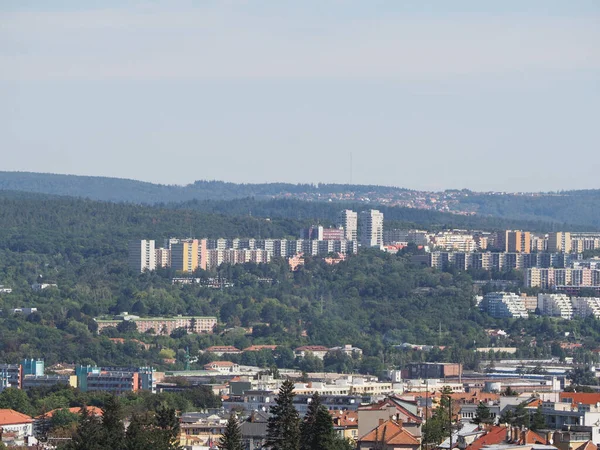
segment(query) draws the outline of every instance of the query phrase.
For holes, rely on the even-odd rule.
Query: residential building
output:
[[[186,329],[190,333],[199,334],[212,333],[217,323],[217,318],[208,316],[186,316],[164,317],[141,317],[124,313],[111,319],[98,318],[94,319],[98,325],[98,332],[107,327],[116,327],[124,321],[128,321],[136,323],[138,333],[150,333],[155,334],[170,335],[175,329],[182,328]]]
[[[24,414],[18,412],[11,409],[0,409],[0,428],[3,433],[15,433],[19,437],[33,436],[33,418]]]
[[[402,422],[404,427],[415,437],[421,437],[421,426],[423,422],[420,409],[416,401],[405,400],[394,396],[392,396],[371,404],[358,406],[358,436],[363,436],[383,422],[390,420]]]
[[[550,252],[571,253],[571,233],[567,232],[552,232],[548,234],[547,247],[548,251]]]
[[[600,319],[600,297],[572,297],[571,299],[573,306],[573,312],[575,317],[582,317],[593,316]]]
[[[351,210],[344,210],[340,212],[338,219],[338,226],[344,230],[344,235],[346,240],[353,241],[357,241],[358,236],[357,234],[358,226],[357,219],[358,221],[358,216],[356,212]]]
[[[359,227],[360,229],[360,245],[363,247],[377,247],[381,248],[383,245],[383,214],[377,210],[367,210],[360,213]]]
[[[538,294],[538,311],[542,316],[561,317],[559,318],[570,320],[573,316],[573,306],[569,297],[564,294]]]
[[[304,358],[307,354],[311,354],[316,357],[320,359],[324,359],[325,355],[329,352],[329,348],[323,346],[313,345],[308,345],[306,346],[302,346],[295,349],[294,352],[295,356],[300,358]]]
[[[499,292],[493,292],[485,295],[480,307],[491,316],[497,318],[528,318],[528,313],[523,301],[519,295],[513,293]]]
[[[205,449],[214,448],[225,430],[227,422],[227,418],[216,412],[191,412],[182,414],[179,420],[181,433],[180,444],[187,448],[200,448]]]
[[[233,346],[228,346],[224,345],[222,346],[211,346],[205,349],[203,353],[211,353],[217,356],[221,356],[225,354],[240,354],[243,352],[237,348]]]
[[[389,420],[385,421],[381,420],[378,426],[358,439],[357,446],[358,450],[418,450],[421,446],[420,440],[408,431],[406,429],[401,421]]]
[[[507,230],[505,236],[505,252],[530,253],[531,249],[531,236],[530,232],[521,231],[519,230],[515,231]]]
[[[129,257],[128,262],[131,269],[138,272],[151,271],[156,270],[156,257],[155,240],[143,240],[137,240],[129,242],[128,248],[129,252]]]
[[[31,375],[40,376],[44,375],[44,360],[40,359],[22,359],[21,363],[23,375]]]
[[[199,243],[198,239],[183,239],[176,242],[172,243],[170,248],[171,252],[171,267],[175,270],[182,272],[194,272],[198,267]]]
[[[239,371],[239,365],[235,363],[228,361],[214,361],[204,365],[205,370],[215,371],[221,374],[226,374],[235,373]]]
[[[168,248],[162,248],[162,247],[156,249],[156,255],[155,259],[156,263],[156,267],[170,267],[171,265],[171,250]]]

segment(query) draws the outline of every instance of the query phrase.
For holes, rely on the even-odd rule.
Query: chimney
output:
[[[403,426],[403,422],[402,419],[398,419],[396,422],[402,430]]]
[[[379,426],[383,425],[384,421],[384,420],[383,418],[379,418]]]

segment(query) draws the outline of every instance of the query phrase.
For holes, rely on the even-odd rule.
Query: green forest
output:
[[[282,346],[274,353],[266,351],[232,356],[241,362],[266,367],[293,367],[308,371],[327,369],[344,372],[380,373],[386,367],[396,367],[413,360],[459,361],[474,369],[481,357],[473,349],[493,344],[484,329],[503,328],[512,336],[507,344],[518,346],[521,356],[565,356],[556,342],[565,339],[565,331],[586,344],[579,358],[591,358],[589,352],[600,338],[600,326],[596,320],[562,322],[532,317],[526,320],[494,320],[475,309],[471,276],[454,271],[442,272],[413,265],[410,251],[392,255],[372,249],[331,267],[319,259],[308,259],[302,269],[292,273],[283,259],[262,265],[221,266],[217,273],[198,271],[196,277],[222,276],[234,286],[215,290],[198,285],[174,286],[170,279],[177,274],[167,269],[138,275],[127,268],[127,240],[146,237],[159,240],[173,235],[218,236],[255,236],[259,228],[263,237],[293,236],[306,221],[286,218],[266,220],[253,217],[235,217],[190,210],[177,210],[138,205],[106,203],[79,199],[4,192],[0,200],[0,284],[14,289],[11,294],[0,294],[0,362],[14,363],[25,357],[45,359],[47,367],[57,362],[108,365],[152,365],[161,370],[182,369],[188,348],[196,369],[217,357],[199,351],[216,344],[234,345],[241,349],[253,344],[274,344]],[[109,328],[99,335],[94,317],[125,312],[141,315],[216,315],[221,323],[214,335],[190,335],[177,332],[169,336],[141,334],[129,327]],[[292,349],[305,343],[333,347],[350,343],[364,350],[364,358],[354,358],[341,354],[331,354],[323,361],[312,358],[294,360]],[[444,347],[427,352],[398,349],[403,342]],[[10,313],[13,308],[34,307],[39,311],[28,316]],[[41,281],[58,285],[41,291],[32,291],[31,284]],[[126,338],[124,344],[113,342],[114,337]],[[164,362],[174,356],[176,364]],[[146,349],[134,340],[149,344]]]
[[[252,184],[242,184],[219,181],[200,180],[184,186],[156,184],[128,179],[25,172],[0,172],[0,190],[17,191],[75,197],[114,202],[126,202],[140,204],[182,204],[176,207],[199,209],[233,215],[248,215],[251,208],[252,214],[265,217],[312,218],[330,218],[342,207],[352,207],[359,210],[376,205],[390,220],[419,223],[425,221],[456,227],[505,228],[509,227],[527,229],[533,231],[569,229],[600,228],[600,190],[587,190],[541,193],[534,195],[503,195],[491,193],[479,193],[466,190],[454,191],[457,202],[452,208],[462,211],[474,211],[477,217],[447,214],[426,210],[418,210],[365,203],[343,205],[340,201],[330,205],[325,202],[300,202],[296,203],[260,202],[275,197],[302,195],[325,195],[333,193],[352,192],[357,196],[370,197],[420,193],[408,189],[388,186],[319,183],[315,184],[268,183]],[[247,205],[249,198],[256,199],[252,205]]]

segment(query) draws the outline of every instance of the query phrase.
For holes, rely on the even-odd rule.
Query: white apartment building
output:
[[[586,317],[592,315],[596,317],[596,318],[600,318],[600,298],[592,297],[572,297],[573,312],[574,316],[579,317]]]
[[[485,295],[481,304],[485,311],[491,316],[497,318],[527,318],[529,315],[522,298],[518,295],[514,293],[498,292],[493,292]]]
[[[129,253],[129,257],[128,261],[129,267],[138,272],[151,271],[156,270],[156,257],[155,240],[136,240],[130,242],[128,246]]]
[[[360,245],[363,247],[377,247],[381,248],[383,245],[383,213],[377,210],[369,210],[360,212],[360,218],[359,223],[360,227]]]
[[[356,241],[358,236],[357,235],[358,216],[356,212],[351,210],[344,210],[340,212],[337,223],[339,227],[343,228],[344,232],[345,239],[353,241]]]
[[[433,246],[440,248],[447,251],[472,252],[479,247],[472,234],[452,231],[445,231],[436,234],[431,239]]]
[[[564,294],[538,294],[538,309],[541,315],[545,316],[558,317],[569,320],[573,318],[573,305],[570,298]]]

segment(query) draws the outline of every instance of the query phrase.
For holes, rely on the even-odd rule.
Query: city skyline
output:
[[[494,4],[468,1],[431,5],[420,2],[318,2],[311,4],[251,2],[153,2],[150,6],[135,2],[104,2],[102,7],[82,6],[80,2],[66,0],[50,5],[40,1],[6,2],[0,7],[0,77],[0,144],[4,148],[3,169],[129,178],[165,184],[187,184],[199,179],[220,179],[234,182],[349,183],[389,185],[421,190],[468,189],[479,191],[545,191],[598,188],[594,170],[598,163],[595,118],[600,114],[600,92],[597,81],[600,70],[600,6],[597,2],[511,1]],[[589,162],[578,170],[549,178],[559,161],[572,153]],[[280,170],[283,163],[294,162],[294,170]]]

